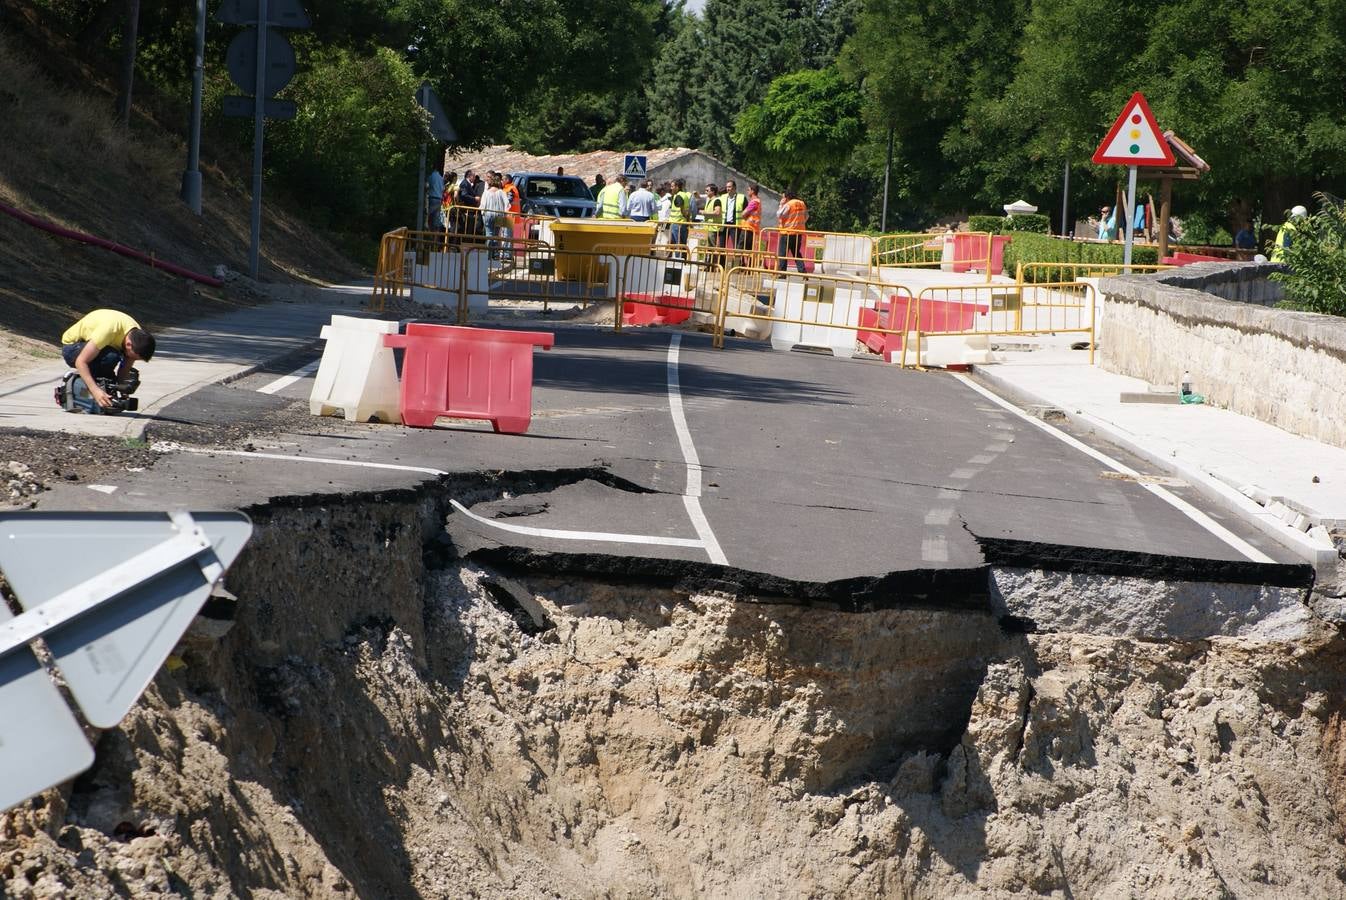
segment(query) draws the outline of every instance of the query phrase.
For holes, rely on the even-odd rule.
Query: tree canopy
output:
[[[284,93],[301,107],[296,121],[268,125],[270,178],[301,197],[313,218],[354,234],[371,235],[409,220],[424,119],[407,94],[423,79],[433,84],[465,146],[508,141],[538,154],[665,145],[699,148],[778,188],[795,181],[808,195],[816,224],[835,227],[877,227],[887,139],[893,139],[890,223],[922,227],[938,216],[994,210],[1012,198],[1053,206],[1060,198],[1062,168],[1071,166],[1072,207],[1089,208],[1111,196],[1123,170],[1090,165],[1089,154],[1132,91],[1144,90],[1161,125],[1184,137],[1212,166],[1200,182],[1180,184],[1176,202],[1188,220],[1233,231],[1243,221],[1279,222],[1287,208],[1321,189],[1341,195],[1346,174],[1346,2],[1338,0],[1254,0],[1222,5],[1196,0],[1107,3],[1077,0],[707,0],[699,15],[672,0],[302,0],[314,22],[311,31],[289,32],[301,71]],[[183,121],[191,74],[192,4],[140,0],[136,99]],[[116,73],[127,5],[120,0],[25,0],[89,51],[89,65]],[[224,50],[238,29],[211,22],[207,55],[207,153],[245,158],[249,130],[219,115],[221,98],[235,92],[223,71]]]

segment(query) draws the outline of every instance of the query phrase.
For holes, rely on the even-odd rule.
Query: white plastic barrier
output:
[[[822,255],[823,265],[827,272],[855,275],[867,274],[871,267],[873,252],[873,239],[865,235],[846,235],[826,234],[824,237]]]
[[[400,423],[399,386],[393,350],[383,346],[382,335],[399,333],[399,322],[334,315],[329,325],[323,327],[321,334],[326,343],[310,397],[310,414],[327,416],[340,411],[347,421],[367,421],[371,416],[390,423]]]
[[[811,324],[776,321],[772,323],[770,340],[774,349],[789,350],[796,346],[816,347],[830,350],[836,357],[849,358],[854,354],[860,309],[866,305],[866,292],[863,288],[840,284],[834,286],[785,281],[777,281],[773,293],[772,314],[780,319],[802,320]],[[828,327],[828,324],[851,327]]]
[[[463,264],[461,252],[454,250],[428,253],[426,264],[413,265],[411,298],[413,302],[437,306],[457,306],[459,286]],[[487,296],[489,274],[485,253],[469,252],[467,256],[468,302],[470,310],[483,311],[488,307]]]
[[[951,365],[988,364],[997,361],[991,348],[990,334],[953,334],[949,335],[927,334],[921,339],[919,361],[922,366],[933,367],[946,367]],[[916,332],[908,332],[906,362],[913,365],[918,359],[916,353]],[[893,353],[891,362],[898,365],[902,360],[902,353]]]

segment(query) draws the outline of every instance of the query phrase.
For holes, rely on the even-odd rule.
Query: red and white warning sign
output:
[[[1173,165],[1176,161],[1171,148],[1164,138],[1142,93],[1135,92],[1091,158],[1094,163],[1145,166]]]

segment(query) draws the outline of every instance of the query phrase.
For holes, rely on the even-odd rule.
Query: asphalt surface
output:
[[[443,474],[571,471],[537,490],[484,499],[465,495],[463,509],[450,517],[450,531],[462,545],[710,562],[801,581],[824,581],[913,570],[972,567],[985,562],[981,540],[1012,540],[1073,547],[1083,554],[1121,552],[1232,561],[1247,559],[1238,538],[1277,561],[1297,562],[1288,551],[1213,507],[1179,481],[1122,474],[946,373],[905,371],[868,359],[841,360],[810,352],[781,353],[748,341],[715,351],[706,335],[657,329],[629,330],[619,335],[600,327],[555,327],[556,347],[535,355],[534,419],[527,435],[496,435],[486,423],[451,421],[430,430],[309,416],[310,373],[276,389],[276,380],[318,359],[319,345],[298,348],[242,379],[200,388],[160,408],[144,430],[147,441],[182,444],[144,472],[126,472],[109,495],[71,484],[44,495],[40,508],[241,508],[284,496],[376,491],[410,486]],[[1197,507],[1238,537],[1232,544],[1164,499],[1165,492]],[[1123,451],[1077,433],[1141,474],[1152,470]],[[676,411],[680,406],[687,427],[680,441]]]

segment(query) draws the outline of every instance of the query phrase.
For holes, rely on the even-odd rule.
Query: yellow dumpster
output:
[[[573,255],[600,252],[620,257],[624,255],[642,255],[650,252],[656,235],[657,223],[612,219],[562,218],[550,223],[556,252],[556,276],[558,280],[597,282],[606,282],[608,278],[607,267],[593,257]]]

